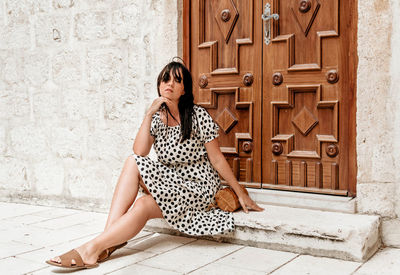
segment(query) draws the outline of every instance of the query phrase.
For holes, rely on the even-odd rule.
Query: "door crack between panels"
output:
[[[260,175],[260,187],[262,190],[262,184],[264,183],[263,172],[264,163],[263,162],[263,146],[264,148],[263,142],[264,138],[263,137],[264,118],[263,120],[264,112],[264,42],[263,40],[264,30],[262,25],[260,34],[261,36],[261,57],[260,55],[261,60],[260,64],[261,68],[260,72],[261,76],[260,90],[259,91],[261,94],[259,98],[261,99],[260,108],[260,114],[259,114],[261,130],[260,137],[260,149],[261,155],[260,164],[261,168]]]
[[[268,275],[271,274],[279,269],[285,265],[291,262],[301,256],[301,254],[298,254],[298,255],[285,263],[279,266],[270,272],[266,274]]]
[[[227,256],[231,255],[236,252],[240,250],[245,248],[247,246],[243,246],[227,254],[226,255],[216,259],[215,260],[201,266],[193,270],[186,273],[184,274],[190,274],[206,266],[216,262],[222,259],[227,257]]]

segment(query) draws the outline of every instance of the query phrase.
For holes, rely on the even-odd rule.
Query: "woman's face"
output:
[[[165,97],[173,101],[179,102],[179,98],[185,93],[183,81],[182,77],[178,79],[174,77],[172,70],[171,70],[169,74],[169,78],[168,76],[166,76],[162,79],[160,84],[159,89],[161,96]],[[179,71],[179,75],[183,75],[181,71]]]

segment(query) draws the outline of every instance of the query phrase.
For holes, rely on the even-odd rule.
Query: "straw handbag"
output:
[[[227,187],[225,188],[220,190],[216,193],[215,198],[216,202],[216,206],[224,211],[233,212],[241,207],[240,203],[239,202],[238,197],[234,191],[231,187]],[[248,193],[246,189],[243,185],[240,185],[244,192],[248,195]]]

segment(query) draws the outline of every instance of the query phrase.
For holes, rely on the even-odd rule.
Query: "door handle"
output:
[[[279,14],[271,14],[270,4],[268,3],[265,5],[264,12],[261,16],[264,24],[264,41],[266,45],[269,45],[271,40],[271,25],[270,21],[271,19],[278,20],[279,18]]]

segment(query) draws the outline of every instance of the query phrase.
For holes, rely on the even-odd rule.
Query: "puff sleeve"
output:
[[[207,143],[211,141],[219,136],[219,127],[214,121],[210,114],[202,107],[198,107],[197,117],[199,125],[200,131],[200,138],[203,143]]]
[[[157,135],[159,126],[159,114],[157,113],[152,116],[152,118],[150,128],[150,135],[154,137],[154,139]]]

